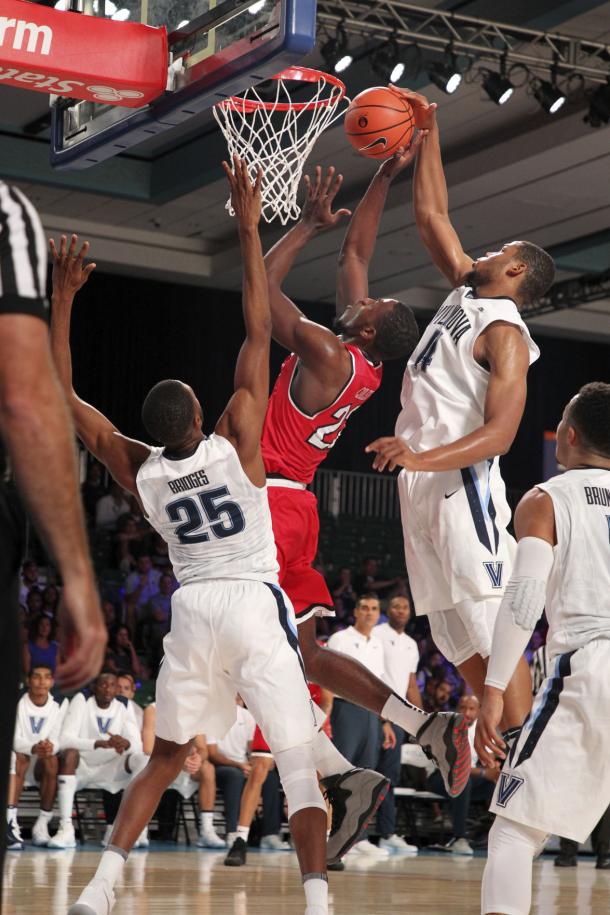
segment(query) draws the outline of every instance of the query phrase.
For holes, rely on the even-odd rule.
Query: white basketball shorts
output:
[[[446,610],[465,600],[482,600],[500,597],[510,576],[516,545],[506,528],[510,520],[510,512],[496,458],[491,464],[487,461],[460,471],[429,473],[402,471],[398,478],[398,486],[407,566],[416,612],[420,615]]]
[[[535,699],[532,711],[502,770],[490,808],[495,814],[550,834],[554,834],[583,843],[610,804],[610,639],[596,639],[580,649],[557,656],[550,663],[550,675],[543,683]]]
[[[126,787],[133,776],[132,773],[126,771],[125,765],[129,755],[128,752],[119,755],[113,750],[99,748],[91,752],[81,752],[78,766],[76,772],[76,781],[77,790],[88,788],[94,788],[112,793],[117,793]],[[96,757],[92,755],[101,753],[108,756],[106,760],[98,762],[99,756]]]
[[[198,734],[208,733],[221,740],[236,720],[235,694],[239,693],[263,732],[273,754],[312,740],[316,732],[316,718],[304,675],[292,605],[280,586],[247,580],[217,580],[183,586],[172,596],[172,626],[164,641],[164,657],[157,682],[156,735],[183,745]]]

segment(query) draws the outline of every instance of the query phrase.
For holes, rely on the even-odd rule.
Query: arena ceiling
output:
[[[218,163],[224,154],[224,143],[209,113],[199,117],[179,131],[135,148],[131,153],[82,172],[53,172],[48,165],[47,98],[35,93],[0,86],[0,175],[17,182],[38,206],[48,233],[76,231],[92,240],[95,259],[102,270],[218,288],[238,289],[240,284],[239,254],[234,224],[225,211],[226,186]],[[604,270],[610,266],[610,130],[582,123],[589,104],[584,95],[570,100],[556,116],[548,116],[525,91],[517,91],[507,105],[499,107],[485,97],[479,84],[462,85],[456,94],[449,97],[420,77],[419,88],[438,104],[452,216],[466,250],[475,255],[513,238],[528,238],[553,251],[561,279]],[[442,298],[444,286],[417,238],[411,208],[410,176],[402,175],[392,189],[380,231],[379,242],[371,272],[371,294],[397,295],[421,309],[430,310]],[[610,2],[545,0],[439,3],[420,4],[533,28],[552,30],[605,43],[610,43]],[[343,232],[337,230],[317,238],[301,257],[286,285],[288,293],[302,300],[333,302],[336,258]],[[322,136],[309,162],[335,166],[346,176],[340,205],[354,208],[375,168],[350,150],[339,125]],[[599,340],[610,339],[610,301],[602,300],[534,319],[538,332]],[[377,82],[366,59],[354,64],[345,76],[350,96]],[[265,247],[279,237],[280,229],[263,227]],[[307,60],[310,65],[324,67],[318,51]]]

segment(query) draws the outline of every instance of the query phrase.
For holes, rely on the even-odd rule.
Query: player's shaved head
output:
[[[575,428],[581,440],[582,445],[586,450],[610,459],[610,384],[599,382],[592,382],[583,386],[568,405],[566,418],[569,424]]]
[[[396,301],[392,309],[382,314],[376,326],[376,332],[374,340],[374,347],[376,352],[383,361],[399,358],[410,357],[419,339],[419,330],[412,309],[401,301]]]
[[[518,258],[524,261],[527,268],[519,288],[519,293],[523,302],[529,304],[534,302],[547,292],[553,281],[555,273],[555,265],[553,259],[545,250],[531,242],[521,240],[518,244]]]
[[[180,381],[173,379],[166,379],[156,384],[148,393],[142,407],[142,420],[148,434],[156,441],[168,447],[173,447],[182,444],[192,430],[197,408],[196,401],[190,388]]]

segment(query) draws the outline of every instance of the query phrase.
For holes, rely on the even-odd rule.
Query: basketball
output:
[[[414,117],[412,108],[408,101],[391,90],[384,87],[374,87],[359,93],[352,101],[347,111],[344,124],[346,134],[351,145],[361,154],[374,159],[386,159],[393,155],[400,146],[407,148],[412,138],[414,127]]]

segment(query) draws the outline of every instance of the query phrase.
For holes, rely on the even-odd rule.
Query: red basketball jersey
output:
[[[292,396],[292,386],[299,363],[297,355],[292,353],[284,362],[269,401],[263,429],[261,444],[266,473],[279,474],[289,479],[305,483],[311,482],[318,466],[326,457],[343,430],[350,415],[370,397],[380,386],[382,375],[382,365],[370,362],[358,347],[348,344],[344,344],[352,359],[352,371],[349,379],[332,404],[313,415],[307,414],[297,406]]]

